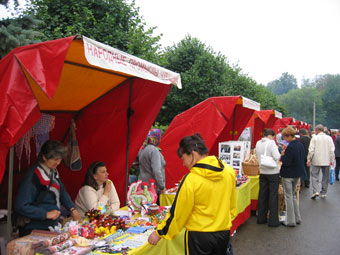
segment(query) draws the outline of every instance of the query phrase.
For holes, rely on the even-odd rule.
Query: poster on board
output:
[[[237,175],[241,175],[243,174],[242,169],[242,162],[247,159],[249,158],[250,153],[251,145],[250,141],[226,141],[228,142],[223,142],[219,143],[219,158],[229,165],[235,170]]]

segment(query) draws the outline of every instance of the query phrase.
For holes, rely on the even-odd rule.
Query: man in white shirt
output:
[[[317,125],[315,129],[316,135],[312,137],[309,147],[309,150],[307,158],[307,166],[311,166],[311,176],[312,182],[313,194],[311,198],[314,199],[319,196],[319,190],[321,194],[321,198],[325,198],[326,196],[329,180],[329,172],[330,166],[333,166],[335,157],[334,150],[334,145],[333,141],[331,137],[324,133],[324,129],[323,125]],[[319,174],[322,170],[321,192],[320,189],[320,185]]]

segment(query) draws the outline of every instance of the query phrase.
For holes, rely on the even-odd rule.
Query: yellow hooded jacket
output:
[[[236,214],[235,194],[236,182],[235,170],[231,167],[225,164],[214,156],[208,156],[195,164],[188,174],[183,177],[178,189],[174,202],[164,221],[158,225],[156,233],[162,238],[171,240],[185,227],[188,231],[211,232],[230,230],[232,224],[231,220]]]

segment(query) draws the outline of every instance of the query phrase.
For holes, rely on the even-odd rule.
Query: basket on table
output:
[[[259,174],[260,173],[258,160],[255,153],[253,151],[250,155],[249,159],[242,162],[242,166],[243,174],[246,175],[251,176],[255,176]]]

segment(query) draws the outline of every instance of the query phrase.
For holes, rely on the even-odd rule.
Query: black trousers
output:
[[[281,223],[279,222],[278,209],[278,196],[279,178],[279,174],[274,174],[270,175],[264,174],[260,174],[259,186],[258,212],[257,223],[262,224],[267,223],[267,215],[269,210],[269,215],[268,226],[277,226]]]
[[[305,161],[305,168],[307,176],[307,179],[305,180],[304,181],[305,186],[309,186],[310,184],[310,167],[308,166],[307,165]]]
[[[336,157],[335,160],[336,158],[335,174],[336,180],[339,180],[339,175],[340,161],[340,157]]]
[[[226,255],[228,247],[230,235],[230,231],[205,232],[186,231],[185,236],[185,254],[188,255]]]

